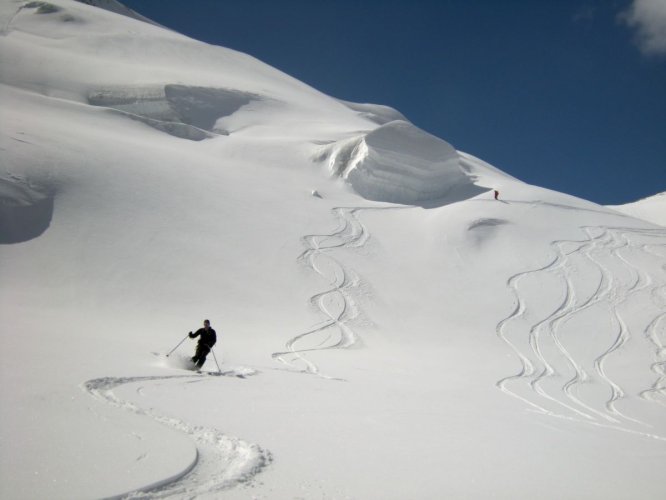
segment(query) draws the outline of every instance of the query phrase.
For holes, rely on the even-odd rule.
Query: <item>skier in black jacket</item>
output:
[[[205,363],[206,357],[216,342],[216,331],[210,327],[210,322],[206,319],[203,323],[204,326],[194,333],[190,331],[188,335],[191,338],[199,337],[195,355],[191,358],[193,363],[195,363],[196,367],[200,369],[203,365]]]

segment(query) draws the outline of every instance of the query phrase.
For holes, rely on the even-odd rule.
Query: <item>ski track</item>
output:
[[[24,5],[20,5],[17,9],[8,19],[8,20],[5,25],[1,30],[0,28],[0,36],[7,36],[11,31],[11,26],[13,22],[19,14],[20,14],[24,7]]]
[[[657,375],[657,379],[650,388],[641,392],[640,396],[644,399],[666,406],[666,312],[656,317],[645,330],[645,335],[654,348],[656,361],[650,366],[651,370]],[[666,286],[653,290],[653,300],[664,309],[666,309]]]
[[[193,499],[203,495],[212,496],[220,495],[223,491],[250,481],[272,461],[271,453],[258,446],[224,434],[217,429],[191,425],[177,418],[160,414],[153,409],[142,408],[129,401],[123,400],[116,396],[114,390],[123,385],[163,380],[204,378],[208,375],[176,375],[174,376],[118,377],[106,377],[90,380],[82,384],[82,389],[92,397],[113,407],[152,419],[161,424],[187,434],[195,442],[197,450],[197,458],[194,464],[180,476],[170,477],[141,489],[121,494],[113,498],[134,499]],[[136,390],[137,395],[143,396],[144,387],[140,385]],[[222,372],[223,376],[238,376],[232,372]],[[138,457],[137,461],[145,460],[149,453]]]
[[[622,315],[621,306],[637,294],[647,294],[660,311],[666,310],[666,273],[653,277],[631,258],[630,254],[653,260],[664,258],[663,251],[666,247],[666,230],[611,227],[583,227],[584,240],[555,241],[550,244],[556,256],[543,267],[519,273],[509,278],[507,284],[514,297],[516,305],[511,313],[497,324],[496,333],[518,358],[521,367],[518,372],[501,379],[495,384],[501,391],[525,404],[533,411],[554,417],[606,427],[666,441],[666,437],[644,431],[650,425],[620,411],[617,404],[629,397],[638,396],[644,400],[666,406],[666,312],[660,312],[651,320],[641,336],[632,332]],[[649,368],[658,377],[651,387],[629,396],[619,382],[612,379],[605,366],[610,359],[621,354],[623,348],[630,341],[653,351],[654,361]],[[572,339],[572,332],[562,335],[562,327],[593,306],[608,313],[607,322],[599,322],[599,332],[612,339],[609,343],[592,336],[593,331],[578,331],[575,335],[588,335],[595,340],[599,354],[592,360],[576,359],[564,338]],[[530,293],[523,285],[525,278],[544,278],[548,275],[556,278],[562,285],[562,297],[547,316],[537,321],[529,318],[531,310],[528,300]],[[573,277],[577,269],[594,270],[599,279],[594,290],[587,298],[581,297]],[[566,361],[566,371],[574,371],[569,379],[556,367]],[[623,280],[625,274],[631,278]]]
[[[273,358],[293,367],[297,367],[303,372],[331,379],[332,377],[321,374],[318,366],[306,357],[305,353],[334,349],[345,349],[358,345],[360,338],[350,324],[361,314],[352,292],[361,285],[361,279],[356,273],[331,256],[332,251],[354,249],[365,246],[370,236],[368,230],[359,217],[359,212],[367,210],[391,210],[406,209],[411,207],[336,207],[332,211],[338,222],[337,228],[331,234],[315,234],[303,236],[302,241],[306,250],[297,258],[330,284],[327,289],[312,296],[309,302],[327,319],[308,330],[295,336],[285,343],[286,351],[273,353]],[[299,347],[306,340],[310,346]]]

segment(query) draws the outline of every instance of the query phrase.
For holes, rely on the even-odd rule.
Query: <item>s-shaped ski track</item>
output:
[[[217,429],[191,425],[181,419],[161,414],[153,409],[142,408],[134,403],[120,398],[113,391],[124,385],[156,381],[201,378],[201,375],[177,375],[173,376],[119,377],[106,377],[89,380],[82,384],[82,389],[92,397],[111,406],[134,414],[152,419],[158,423],[184,433],[196,443],[197,460],[178,477],[170,477],[141,489],[119,494],[112,498],[171,499],[195,498],[203,496],[216,498],[226,490],[250,481],[266,467],[273,460],[271,454],[257,445],[246,442],[238,438],[226,435]],[[141,397],[144,391],[143,386],[138,386],[136,393]]]
[[[310,302],[323,316],[324,320],[310,329],[293,337],[285,343],[286,351],[273,353],[273,358],[293,367],[297,367],[304,373],[315,374],[325,378],[332,378],[321,374],[318,366],[304,355],[311,352],[335,349],[347,349],[358,345],[361,339],[351,325],[360,313],[358,304],[354,297],[354,292],[362,283],[359,276],[331,254],[335,252],[363,247],[371,236],[359,217],[361,211],[372,210],[392,210],[410,208],[391,206],[387,207],[337,207],[332,210],[339,224],[333,233],[307,235],[301,238],[306,250],[297,258],[329,283],[328,288],[310,297]]]

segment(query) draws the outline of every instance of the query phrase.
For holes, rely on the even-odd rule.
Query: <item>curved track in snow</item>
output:
[[[291,338],[286,344],[286,351],[274,353],[273,357],[289,365],[300,364],[306,373],[319,374],[319,368],[303,354],[309,352],[330,349],[350,348],[358,342],[358,336],[348,324],[358,316],[359,312],[351,292],[360,282],[359,277],[330,255],[330,250],[360,247],[365,244],[369,236],[365,227],[358,218],[359,208],[334,208],[333,212],[338,221],[338,227],[332,234],[308,235],[301,239],[308,249],[300,255],[299,260],[305,263],[320,276],[329,282],[329,287],[324,291],[316,294],[310,298],[310,302],[321,312],[326,319],[314,328]]]
[[[656,360],[651,366],[651,370],[657,375],[657,378],[650,388],[645,390],[640,393],[641,398],[666,406],[666,313],[663,313],[654,319],[647,329],[646,333],[650,342],[654,345]],[[661,290],[666,294],[666,286]]]
[[[286,351],[273,353],[273,358],[292,366],[297,366],[304,372],[322,376],[317,365],[305,356],[308,352],[350,348],[360,343],[359,337],[350,324],[361,314],[352,292],[361,285],[361,279],[357,274],[331,255],[331,251],[360,248],[366,244],[370,236],[366,226],[359,220],[360,211],[371,210],[393,210],[404,209],[410,207],[336,207],[332,211],[338,222],[338,226],[333,233],[305,235],[302,240],[306,249],[298,259],[329,283],[327,289],[312,296],[309,301],[326,318],[313,328],[297,335],[285,343]]]
[[[666,404],[666,265],[661,265],[661,273],[650,273],[666,256],[666,230],[606,227],[583,227],[586,239],[578,241],[555,241],[551,245],[556,258],[543,267],[519,273],[509,278],[507,284],[515,298],[515,309],[495,327],[498,335],[518,357],[520,368],[518,372],[500,379],[496,385],[501,391],[523,402],[531,409],[543,414],[615,428],[662,440],[666,437],[648,432],[650,424],[632,416],[625,408],[632,408],[626,402],[640,400]],[[657,379],[650,387],[636,393],[628,393],[619,369],[609,370],[608,364],[621,358],[626,347],[631,347],[633,353],[652,352],[653,363],[645,369],[657,374]],[[559,284],[559,298],[547,297],[541,288],[545,282]],[[637,303],[650,305],[641,309],[642,326],[636,326],[635,315],[628,314],[628,310]],[[632,365],[632,372],[641,369]]]
[[[197,460],[178,477],[170,477],[141,489],[119,495],[115,498],[177,499],[198,497],[202,495],[213,496],[220,495],[223,491],[250,480],[272,461],[271,453],[258,446],[224,434],[217,429],[191,425],[177,418],[160,414],[153,409],[142,408],[131,402],[121,399],[114,393],[115,389],[124,385],[160,380],[201,378],[207,375],[178,375],[172,376],[126,377],[107,377],[90,380],[82,383],[82,389],[94,398],[112,406],[148,418],[186,434],[195,442],[197,450]],[[138,387],[137,392],[141,396],[144,388]],[[230,372],[226,376],[238,376]]]

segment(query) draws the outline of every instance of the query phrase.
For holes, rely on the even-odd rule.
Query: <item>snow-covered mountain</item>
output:
[[[245,54],[195,41],[147,21],[115,1],[1,1],[0,6],[0,343],[6,358],[0,369],[0,498],[95,498],[127,495],[148,498],[662,498],[666,457],[666,228],[624,212],[524,183],[423,130],[387,106],[349,103],[334,99]],[[219,376],[186,371],[196,343],[185,336],[206,317],[217,331],[219,341],[203,367]]]

